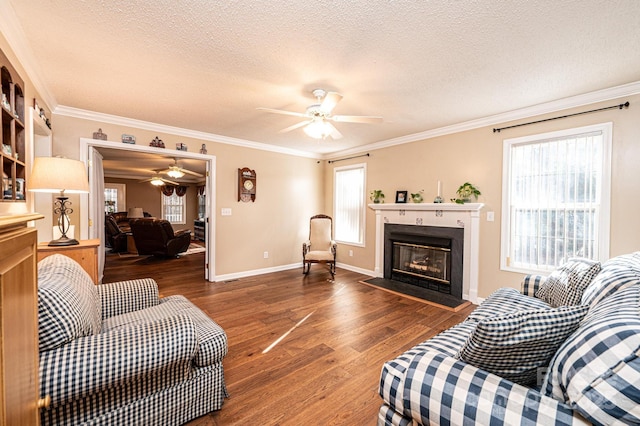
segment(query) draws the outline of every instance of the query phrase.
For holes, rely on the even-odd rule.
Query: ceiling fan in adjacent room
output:
[[[139,181],[139,183],[148,182],[155,186],[159,186],[167,184],[172,185],[179,186],[180,184],[176,182],[164,178],[156,171],[154,171],[154,175],[150,178]]]
[[[305,133],[309,136],[316,139],[323,139],[330,135],[334,139],[340,139],[342,135],[330,121],[337,122],[362,123],[379,123],[383,121],[382,117],[376,116],[333,115],[332,112],[343,96],[336,92],[327,92],[322,89],[315,89],[312,93],[317,98],[317,103],[309,106],[304,113],[293,112],[284,110],[265,108],[260,107],[259,110],[268,112],[305,118],[305,120],[301,122],[280,130],[281,134],[302,127]]]
[[[182,177],[186,174],[192,175],[198,177],[204,177],[202,174],[183,168],[178,165],[178,159],[174,157],[174,164],[168,167],[168,169],[162,170],[159,173],[165,174],[172,178],[177,179]]]

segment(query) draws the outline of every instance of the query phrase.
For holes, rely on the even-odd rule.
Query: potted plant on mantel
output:
[[[384,203],[384,200],[385,196],[382,190],[376,189],[377,190],[372,190],[370,193],[370,200],[374,203]]]
[[[466,202],[470,202],[472,197],[477,202],[478,197],[481,193],[474,185],[468,182],[466,182],[460,186],[456,192],[459,198],[452,199],[450,200],[458,204],[463,204]]]

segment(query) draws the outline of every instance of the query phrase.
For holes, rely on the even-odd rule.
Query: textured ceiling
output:
[[[640,80],[640,0],[533,1],[529,0],[446,1],[406,0],[281,1],[271,0],[231,1],[193,0],[8,0],[18,18],[40,75],[55,104],[316,153],[330,153],[429,130]],[[266,107],[302,112],[315,101],[310,91],[317,87],[340,92],[344,97],[333,113],[352,115],[383,115],[383,124],[335,123],[345,137],[337,141],[309,139],[300,128],[282,135],[278,131],[301,120],[295,117],[265,113],[255,108]]]

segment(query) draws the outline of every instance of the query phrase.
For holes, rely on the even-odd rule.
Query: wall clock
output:
[[[250,201],[254,202],[256,197],[256,172],[246,167],[238,170],[238,201],[248,202]]]

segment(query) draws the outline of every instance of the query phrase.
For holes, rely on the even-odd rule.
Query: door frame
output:
[[[84,162],[88,171],[91,166],[91,162],[89,158],[90,148],[105,148],[158,154],[172,158],[187,158],[201,160],[206,162],[206,171],[205,183],[207,190],[206,205],[205,262],[204,269],[205,279],[211,282],[215,282],[215,228],[216,170],[216,156],[178,150],[169,152],[165,149],[132,144],[126,144],[110,141],[105,141],[86,138],[80,138],[80,160]],[[80,198],[81,215],[80,220],[80,237],[88,240],[90,233],[90,227],[97,212],[90,211],[89,195],[95,191],[92,175],[89,171],[89,194],[82,194]],[[98,213],[103,214],[103,210]]]

